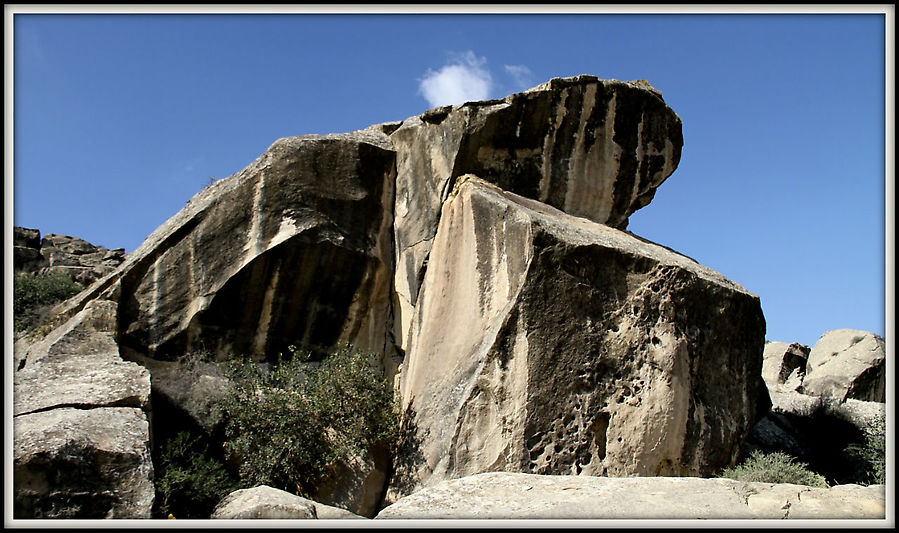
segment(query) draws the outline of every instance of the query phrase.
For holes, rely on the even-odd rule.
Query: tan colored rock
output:
[[[13,480],[14,484],[14,517],[23,519],[40,518],[149,518],[154,501],[153,468],[148,445],[149,431],[146,417],[140,409],[123,407],[107,407],[92,409],[62,408],[22,415],[14,418]]]
[[[115,339],[117,306],[115,302],[102,299],[95,299],[86,304],[82,310],[40,340],[30,344],[24,342],[15,344],[14,357],[17,370],[39,362],[53,362],[64,361],[74,355],[88,355],[100,357],[110,354],[119,354]]]
[[[340,508],[329,506],[277,489],[265,485],[261,485],[256,487],[234,491],[222,500],[212,514],[211,519],[362,519],[362,517]]]
[[[405,497],[381,511],[375,519],[675,519],[679,520],[718,519],[885,519],[885,493],[883,485],[864,487],[853,485],[822,489],[797,485],[734,481],[728,479],[676,478],[661,477],[621,478],[545,475],[495,472],[448,480]]]
[[[658,91],[640,84],[582,76],[554,79],[533,89],[496,100],[441,107],[408,119],[390,137],[397,150],[397,176],[395,218],[397,315],[397,341],[405,349],[413,307],[436,230],[442,205],[457,178],[469,172],[504,189],[547,204],[564,212],[623,229],[632,213],[650,202],[657,187],[677,168],[683,143],[681,119],[665,104]]]
[[[800,386],[802,378],[805,374],[810,348],[798,343],[766,342],[764,349],[764,355],[762,371],[762,375],[769,389],[780,391],[785,390],[794,390]]]
[[[391,491],[395,495],[445,479],[498,470],[552,474],[671,476],[710,475],[735,460],[740,445],[759,416],[757,401],[765,387],[760,377],[765,326],[758,298],[719,274],[669,250],[610,227],[565,214],[536,201],[512,194],[474,177],[462,177],[444,207],[415,314],[401,380],[402,401],[421,459],[406,457]]]
[[[807,375],[803,382],[802,392],[808,395],[821,395],[841,400],[850,399],[878,402],[885,402],[885,344],[883,338],[866,331],[847,329],[841,329],[825,332],[811,350],[807,365]]]

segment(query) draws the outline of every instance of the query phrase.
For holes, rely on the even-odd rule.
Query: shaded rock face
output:
[[[787,388],[796,388],[800,385],[805,374],[808,357],[811,349],[807,346],[797,343],[769,342],[765,344],[762,374],[766,384],[770,389],[779,390]]]
[[[757,401],[764,388],[760,375],[765,323],[757,296],[689,259],[615,229],[570,216],[472,177],[461,179],[444,207],[416,310],[401,379],[402,405],[413,413],[423,457],[410,474],[420,485],[485,471],[602,475],[711,475],[734,461],[737,448],[759,415]],[[408,487],[394,487],[397,493],[408,493]]]
[[[397,251],[396,285],[400,331],[396,334],[403,349],[409,332],[408,325],[439,218],[441,206],[459,176],[470,173],[514,193],[543,202],[565,212],[624,229],[630,214],[649,203],[657,187],[674,171],[679,161],[683,142],[681,122],[656,91],[637,84],[580,76],[556,80],[504,99],[438,108],[405,121],[390,137],[397,149],[397,169],[395,238]]]
[[[285,351],[289,344],[324,350],[342,341],[381,353],[387,352],[392,261],[390,238],[394,155],[385,136],[370,131],[343,135],[299,137],[279,140],[253,164],[237,175],[214,186],[166,224],[135,253],[136,259],[119,274],[121,345],[163,360],[201,347],[222,356],[247,353],[259,359]]]
[[[101,246],[96,246],[82,239],[66,235],[46,234],[42,239],[39,230],[19,227],[14,227],[14,267],[16,272],[46,273],[51,272],[61,272],[69,276],[74,280],[86,286],[114,271],[125,259],[125,252],[122,248],[111,250]]]
[[[671,478],[610,478],[579,476],[540,476],[518,473],[485,473],[459,479],[449,480],[406,497],[382,510],[375,519],[740,519],[882,519],[886,517],[884,485],[868,486],[848,485],[824,489],[795,485],[737,481],[726,479]]]
[[[812,348],[808,359],[807,374],[802,384],[802,392],[809,395],[821,395],[842,400],[849,399],[878,402],[885,402],[885,344],[883,338],[866,331],[847,329],[827,331]]]

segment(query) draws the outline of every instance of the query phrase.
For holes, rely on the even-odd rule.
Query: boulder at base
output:
[[[140,409],[125,407],[108,407],[91,409],[62,408],[22,415],[14,418],[14,517],[19,518],[149,518],[154,501],[153,468],[148,445],[149,429],[146,416]]]
[[[885,490],[883,485],[871,486],[846,485],[829,488],[813,488],[799,485],[736,481],[727,479],[681,478],[616,478],[581,476],[545,476],[517,473],[484,473],[477,475],[446,481],[403,498],[380,512],[375,519],[879,519],[885,518]]]
[[[502,190],[473,176],[462,177],[444,207],[412,325],[409,347],[401,375],[401,396],[411,449],[402,454],[391,492],[398,495],[446,479],[489,471],[626,476],[711,476],[736,459],[741,443],[766,407],[758,404],[766,389],[761,377],[765,324],[758,297],[688,258],[619,230],[566,214],[538,202]]]
[[[212,514],[211,519],[362,519],[362,517],[340,508],[328,506],[266,485],[261,485],[253,488],[234,491],[222,500]]]

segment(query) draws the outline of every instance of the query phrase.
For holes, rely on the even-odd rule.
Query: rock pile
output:
[[[389,502],[450,479],[498,470],[523,475],[708,476],[734,463],[749,432],[771,404],[762,378],[765,323],[758,296],[695,261],[626,231],[628,216],[650,202],[657,187],[677,168],[683,143],[681,120],[646,82],[622,82],[581,76],[556,80],[503,99],[437,108],[399,123],[380,124],[352,133],[281,138],[244,170],[203,190],[113,270],[58,309],[70,321],[38,344],[18,350],[17,405],[26,405],[16,419],[74,408],[129,409],[136,421],[148,408],[143,379],[152,373],[153,394],[213,439],[215,421],[201,421],[209,406],[196,398],[217,385],[212,372],[203,384],[183,384],[169,362],[189,352],[206,349],[218,359],[244,353],[264,363],[294,344],[321,354],[344,342],[380,355],[385,372],[394,377],[402,405],[407,446],[391,466],[370,461],[341,471],[314,499],[373,517],[385,492]],[[16,479],[17,516],[94,515],[103,511],[59,510],[35,504],[42,486],[31,478],[58,479],[65,472],[58,462],[37,460],[19,442],[37,442],[46,425],[17,431],[16,469],[31,469]],[[238,494],[219,507],[218,517],[319,513],[312,503],[254,504],[269,488]],[[148,508],[145,492],[128,495],[109,479],[105,490],[89,483],[80,488],[84,494],[113,494],[143,516]],[[152,486],[150,472],[135,458],[130,488]],[[164,434],[177,417],[150,412],[154,435]],[[147,450],[145,433],[122,430],[135,450]],[[58,401],[28,390],[35,381],[58,392]],[[87,459],[84,468],[99,476],[109,469]],[[82,388],[89,407],[78,403],[68,391]],[[91,381],[71,368],[76,363],[93,372]],[[124,516],[114,505],[106,516]],[[231,503],[251,501],[234,512]]]
[[[14,227],[14,271],[19,272],[42,273],[60,272],[68,275],[75,281],[87,286],[115,270],[125,259],[125,250],[121,248],[111,250],[101,246],[95,246],[82,239],[66,235],[46,234],[41,238],[40,230],[20,227]]]

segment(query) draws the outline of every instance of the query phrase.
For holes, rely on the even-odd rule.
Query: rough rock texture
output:
[[[223,357],[232,353],[273,357],[291,344],[325,350],[342,341],[383,354],[389,341],[392,264],[391,233],[393,194],[394,152],[385,134],[373,130],[345,134],[313,135],[280,139],[246,169],[207,188],[155,232],[131,255],[118,271],[70,302],[69,312],[101,293],[119,296],[119,339],[121,346],[162,360],[196,349],[207,349]]]
[[[458,176],[471,173],[506,190],[543,202],[565,212],[624,229],[630,214],[649,203],[657,187],[676,169],[683,142],[681,119],[665,104],[659,92],[643,84],[598,79],[587,75],[553,80],[527,91],[496,100],[441,107],[406,120],[390,137],[397,150],[397,165],[395,241],[397,257],[396,288],[398,304],[397,340],[404,349],[409,331],[410,318],[436,229],[442,205]]]
[[[149,429],[145,415],[140,409],[124,407],[109,407],[90,409],[61,408],[14,417],[14,517],[19,518],[149,518],[154,499],[153,468],[148,447]]]
[[[802,387],[802,392],[809,395],[821,395],[841,400],[850,399],[878,402],[885,402],[885,344],[883,338],[866,331],[846,329],[825,332],[812,349],[809,355],[806,374]]]
[[[74,280],[87,286],[115,270],[125,259],[125,252],[122,248],[111,250],[101,246],[96,246],[82,239],[66,235],[46,234],[42,240],[38,229],[14,227],[14,267],[16,272],[30,272],[35,273],[62,272],[68,275]]]
[[[329,506],[280,490],[264,485],[252,488],[238,490],[228,495],[218,505],[210,518],[215,519],[360,519],[364,518],[348,511],[335,507]]]
[[[758,298],[733,282],[685,257],[621,231],[563,213],[469,176],[460,179],[444,207],[414,318],[401,381],[402,402],[421,454],[394,483],[393,493],[405,494],[418,484],[494,470],[545,474],[630,475],[710,475],[733,461],[744,438],[761,413],[757,403],[765,388],[760,376],[765,325]]]
[[[580,476],[542,476],[518,473],[486,473],[447,481],[403,498],[380,512],[376,519],[811,519],[885,519],[885,486],[847,485],[825,489],[786,484],[743,482],[726,479],[674,478],[615,478]]]
[[[794,390],[799,387],[806,372],[806,366],[810,351],[810,347],[797,343],[769,342],[765,344],[762,375],[768,388],[772,390]]]

